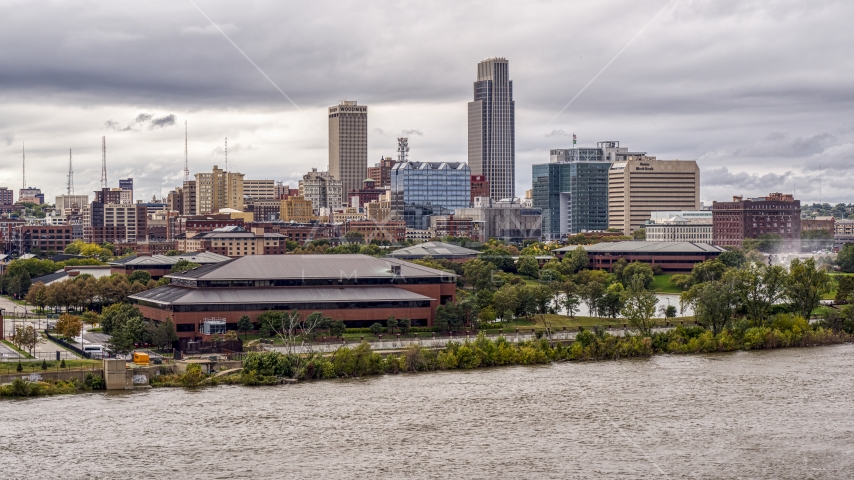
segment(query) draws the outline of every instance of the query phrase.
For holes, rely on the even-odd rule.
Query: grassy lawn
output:
[[[26,352],[20,349],[8,340],[2,340],[3,344],[9,347],[18,353],[24,356],[24,358],[31,358],[31,356]]]
[[[48,371],[58,371],[100,368],[102,365],[102,361],[92,360],[66,360],[66,369],[59,368],[60,362],[54,361],[47,361]],[[43,371],[41,368],[42,363],[34,361],[25,361],[20,363],[23,367],[22,373],[39,373]],[[0,362],[0,374],[11,374],[16,373],[17,361],[11,362]]]
[[[652,283],[650,289],[653,291],[660,293],[664,293],[681,294],[682,290],[677,286],[669,282],[674,274],[662,274],[660,275],[655,275]]]

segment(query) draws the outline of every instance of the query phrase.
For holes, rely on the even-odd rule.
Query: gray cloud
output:
[[[174,125],[177,117],[173,114],[170,114],[162,117],[156,118],[151,114],[145,113],[139,113],[133,121],[122,127],[120,123],[113,120],[107,120],[104,124],[105,128],[120,132],[137,132],[142,127],[147,124],[149,129],[161,128]]]
[[[149,127],[151,129],[157,128],[161,128],[174,125],[177,117],[173,114],[171,114],[166,116],[158,118],[153,119]]]
[[[422,136],[424,135],[422,131],[415,129],[404,129],[406,130],[402,130],[403,137],[404,136],[410,136],[414,135],[418,136]]]
[[[726,199],[737,189],[764,189],[797,179],[799,194],[819,196],[812,184],[820,163],[825,174],[822,199],[850,199],[854,137],[850,113],[854,108],[854,70],[848,45],[854,44],[854,32],[845,21],[854,16],[854,3],[841,0],[806,2],[799,0],[762,1],[674,2],[551,126],[549,121],[632,37],[663,5],[623,0],[595,3],[530,2],[522,7],[509,1],[461,3],[439,8],[431,4],[341,1],[332,17],[324,3],[269,3],[246,9],[220,0],[205,1],[201,7],[298,106],[297,110],[192,7],[158,0],[131,11],[119,3],[84,1],[84,6],[58,3],[45,10],[23,4],[0,5],[0,43],[17,46],[0,50],[0,156],[15,158],[15,143],[25,139],[45,165],[61,164],[69,146],[75,148],[76,184],[97,186],[102,131],[137,133],[109,139],[108,163],[117,170],[157,164],[161,171],[140,181],[139,188],[158,192],[161,184],[183,168],[183,131],[168,127],[189,118],[191,171],[210,168],[210,151],[225,138],[254,147],[238,159],[248,178],[299,178],[298,172],[327,166],[327,107],[346,97],[370,106],[368,158],[394,154],[395,136],[418,136],[412,152],[424,160],[466,160],[466,103],[471,100],[477,61],[495,55],[508,57],[516,102],[517,192],[530,187],[530,164],[547,162],[549,148],[566,147],[566,137],[577,132],[581,147],[606,139],[663,158],[699,159],[702,170],[703,200]],[[64,177],[48,168],[33,172],[33,180],[60,193]],[[16,166],[0,167],[0,178],[16,178]],[[147,119],[137,122],[139,112],[167,112]]]

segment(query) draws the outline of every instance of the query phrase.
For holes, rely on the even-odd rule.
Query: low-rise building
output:
[[[454,237],[474,239],[480,238],[479,232],[482,224],[474,222],[472,218],[456,216],[452,214],[447,216],[433,216],[430,218],[431,224],[431,229],[437,237],[443,237],[447,236]]]
[[[128,296],[147,320],[162,322],[168,319],[173,320],[183,350],[189,341],[202,340],[205,322],[224,321],[227,330],[236,330],[238,320],[245,314],[255,321],[259,315],[269,311],[295,311],[304,316],[317,311],[336,320],[343,320],[348,327],[366,327],[378,322],[382,324],[391,316],[410,319],[413,326],[432,326],[437,306],[454,301],[456,296],[456,275],[400,260],[388,258],[381,259],[363,255],[275,255],[267,257],[246,257],[169,275],[172,284]]]
[[[366,220],[353,220],[342,223],[342,235],[352,231],[362,233],[366,243],[376,240],[381,242],[400,243],[406,239],[406,229],[405,222],[401,221],[395,221],[377,222]]]
[[[580,246],[588,253],[589,269],[613,271],[613,265],[623,258],[630,263],[635,261],[659,266],[664,273],[686,273],[691,272],[695,264],[715,258],[727,250],[721,247],[699,242],[660,242],[638,241],[624,241],[622,242],[609,242]],[[561,257],[579,247],[573,245],[554,250],[556,255]]]
[[[142,254],[138,253],[132,256],[122,258],[109,262],[110,268],[110,273],[118,273],[129,275],[136,271],[145,271],[149,273],[154,280],[158,279],[170,273],[175,264],[182,260],[201,265],[207,265],[220,263],[231,260],[231,258],[211,252],[198,252],[194,253],[188,253],[175,256],[169,256],[158,254]]]
[[[202,252],[207,251],[234,258],[258,255],[280,255],[286,253],[285,236],[275,233],[265,233],[263,228],[257,228],[248,231],[240,227],[225,227],[208,232],[196,234],[185,234],[176,239],[176,246],[179,251],[188,252]]]
[[[711,220],[700,219],[690,220],[680,216],[675,216],[668,219],[647,223],[644,227],[646,241],[657,242],[681,242],[685,241],[690,242],[699,242],[711,244],[713,241],[713,225]]]
[[[292,222],[305,223],[317,220],[317,218],[314,213],[313,205],[311,201],[301,196],[295,196],[280,201],[280,220],[284,222]]]
[[[496,200],[486,197],[476,197],[473,207],[456,209],[454,218],[470,218],[475,224],[474,229],[477,241],[484,242],[492,238],[513,242],[521,242],[528,239],[542,240],[542,210],[535,208],[529,208],[523,207],[519,198]]]
[[[434,241],[430,241],[407,247],[396,250],[388,254],[387,257],[409,260],[418,259],[443,259],[461,262],[476,258],[480,252],[460,246],[442,242]]]

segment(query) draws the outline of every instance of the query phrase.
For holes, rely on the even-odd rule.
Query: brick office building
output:
[[[374,323],[383,323],[391,316],[410,319],[413,326],[431,326],[438,306],[456,300],[456,275],[395,259],[381,259],[363,255],[278,255],[267,257],[245,257],[180,273],[166,275],[173,280],[171,284],[129,296],[146,319],[159,322],[172,319],[183,348],[189,340],[202,340],[202,328],[206,321],[225,321],[227,330],[235,330],[238,319],[247,314],[254,321],[264,312],[297,310],[302,316],[317,311],[336,320],[343,320],[348,327],[366,327]]]
[[[471,190],[470,201],[473,205],[475,197],[490,197],[490,184],[485,175],[471,175],[470,178]]]
[[[581,245],[588,255],[590,269],[612,271],[614,264],[623,259],[630,263],[635,261],[652,265],[658,265],[664,273],[686,273],[691,272],[695,264],[708,260],[716,258],[726,250],[720,247],[698,242],[661,242],[623,241],[621,242],[608,242],[591,245]],[[579,247],[576,244],[553,250],[561,258]]]
[[[234,258],[245,256],[266,255],[280,255],[286,253],[285,236],[275,233],[265,233],[263,228],[257,228],[247,231],[241,227],[232,226],[213,230],[213,231],[195,234],[191,233],[179,236],[176,240],[176,249],[185,252],[211,252]]]
[[[741,247],[744,239],[755,239],[762,235],[775,234],[783,238],[783,243],[779,248],[784,251],[795,251],[799,249],[801,232],[800,201],[794,199],[792,194],[771,193],[769,196],[745,199],[740,196],[734,196],[732,202],[714,202],[712,207],[713,223],[713,245]]]
[[[33,249],[37,248],[43,252],[63,252],[72,241],[72,225],[57,226],[25,225],[21,229],[21,239],[23,246],[23,253],[28,253]]]

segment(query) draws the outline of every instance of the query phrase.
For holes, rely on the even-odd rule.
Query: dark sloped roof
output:
[[[60,270],[60,271],[49,274],[32,279],[32,284],[40,282],[47,284],[51,282],[68,276],[68,272],[64,270]]]
[[[397,250],[388,254],[389,257],[402,258],[423,258],[429,256],[435,258],[475,258],[479,253],[478,251],[455,245],[442,242],[426,242]]]
[[[109,263],[112,265],[132,265],[155,266],[170,266],[175,264],[180,260],[186,260],[192,263],[205,264],[215,264],[230,260],[230,257],[225,256],[210,252],[199,252],[195,253],[190,253],[174,256],[159,255],[143,256],[132,256],[119,259]]]
[[[586,252],[597,253],[646,253],[650,254],[659,253],[721,253],[727,251],[721,247],[699,242],[663,242],[641,241],[624,241],[620,242],[604,242],[592,245],[580,245]],[[557,252],[569,252],[579,247],[572,245],[555,250]]]
[[[166,275],[171,278],[180,278],[202,280],[311,279],[370,278],[392,278],[396,276],[391,270],[391,265],[400,265],[402,277],[416,278],[421,277],[448,277],[454,274],[391,258],[381,259],[365,255],[355,254],[348,255],[328,254],[319,255],[263,255],[242,257],[218,264],[199,267],[186,272]]]
[[[296,303],[376,301],[422,301],[433,300],[429,297],[398,288],[385,286],[343,287],[263,287],[237,288],[208,288],[202,289],[168,285],[129,296],[131,299],[162,304],[234,304],[261,303]]]

